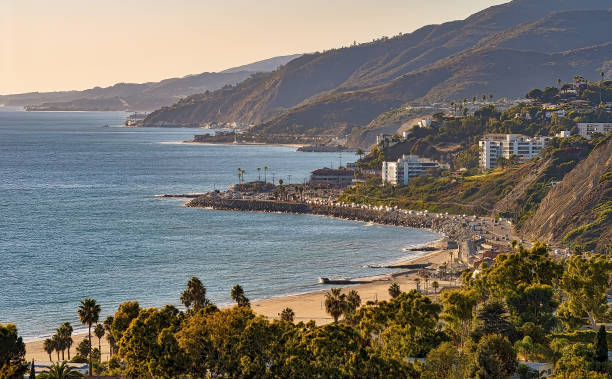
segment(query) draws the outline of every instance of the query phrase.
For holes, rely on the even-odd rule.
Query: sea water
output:
[[[0,323],[15,323],[27,341],[50,334],[65,320],[78,325],[77,309],[80,299],[93,297],[102,305],[102,318],[114,313],[121,302],[137,299],[143,306],[179,305],[180,294],[191,276],[198,276],[207,288],[207,296],[220,305],[230,303],[230,288],[239,282],[251,300],[328,288],[317,284],[318,277],[362,277],[388,273],[388,269],[363,268],[364,265],[392,262],[408,254],[402,248],[436,239],[439,235],[423,230],[375,225],[316,216],[218,211],[184,207],[181,199],[155,198],[155,194],[201,192],[225,188],[238,181],[237,168],[246,169],[245,180],[263,179],[297,183],[302,183],[313,169],[353,161],[355,156],[345,153],[299,153],[293,147],[180,144],[200,131],[193,129],[147,128],[121,128],[126,113],[82,112],[26,112],[0,109]]]

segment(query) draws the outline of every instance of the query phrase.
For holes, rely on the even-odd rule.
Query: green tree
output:
[[[449,379],[462,378],[468,376],[469,361],[470,357],[465,350],[463,351],[458,350],[456,346],[449,342],[444,342],[437,347],[433,349],[427,354],[424,366],[421,375],[421,379]]]
[[[201,281],[196,277],[194,276],[189,279],[187,283],[187,288],[183,292],[180,299],[181,303],[190,311],[196,312],[205,307],[210,305],[210,301],[206,297],[206,290]]]
[[[284,308],[281,312],[280,314],[279,312],[280,319],[292,323],[294,320],[295,315],[294,311],[290,308]]]
[[[13,324],[0,325],[0,378],[13,379],[22,378],[28,370],[28,363],[24,360],[25,354],[25,345],[21,337],[18,336],[17,327]]]
[[[134,301],[128,301],[120,304],[117,311],[113,317],[111,328],[112,333],[114,340],[118,343],[121,339],[124,332],[129,326],[133,319],[137,317],[140,311],[140,307],[138,302]]]
[[[485,303],[478,307],[474,319],[474,327],[471,334],[473,341],[478,342],[484,336],[490,334],[498,334],[507,337],[510,341],[514,341],[518,338],[518,334],[513,324],[508,319],[507,311],[502,302],[492,301],[491,302]]]
[[[67,364],[67,362],[58,362],[51,366],[46,370],[39,375],[39,379],[72,379],[83,378],[83,375]]]
[[[141,310],[136,318],[130,324],[119,343],[118,354],[126,364],[125,375],[131,377],[145,377],[150,376],[157,377],[161,375],[175,376],[185,371],[186,363],[174,337],[174,333],[178,328],[183,319],[183,315],[174,306],[168,305],[160,310],[153,308]]]
[[[245,295],[243,288],[238,284],[236,284],[231,290],[230,294],[232,299],[241,307],[249,307],[250,305],[250,301]]]
[[[336,324],[339,318],[346,310],[347,306],[346,295],[341,293],[341,289],[337,288],[333,288],[325,294],[325,306],[326,312],[330,314],[334,320]]]
[[[595,348],[594,359],[597,366],[598,364],[598,371],[605,372],[605,364],[608,360],[608,346],[606,337],[607,333],[604,325],[601,325],[598,331],[595,341]]]
[[[100,305],[93,299],[87,298],[82,300],[80,305],[78,309],[78,313],[81,323],[88,325],[88,338],[90,347],[92,346],[91,341],[91,327],[93,324],[98,322],[101,309]],[[90,355],[89,364],[89,376],[91,376],[93,371],[92,368],[92,361]]]
[[[559,303],[555,298],[555,294],[552,286],[548,285],[534,284],[530,285],[520,284],[515,292],[513,292],[507,296],[507,304],[518,326],[530,321],[548,331],[554,326],[555,322],[554,314]]]
[[[247,325],[255,316],[249,307],[234,307],[221,310],[212,307],[208,313],[208,308],[187,318],[181,328],[176,334],[176,339],[181,350],[186,354],[188,363],[187,372],[194,377],[205,377],[209,375],[213,377],[222,377],[226,375],[236,377],[241,369],[241,359],[239,345]]]
[[[400,287],[398,283],[396,282],[395,282],[391,284],[388,290],[388,292],[391,297],[391,298],[395,298],[399,296],[401,293]]]
[[[485,379],[486,378],[509,378],[514,372],[518,364],[516,355],[511,344],[506,337],[495,334],[484,336],[476,346],[474,358],[473,377]]]
[[[441,317],[447,324],[456,342],[463,346],[471,328],[473,312],[478,300],[478,293],[473,290],[460,289],[456,290],[448,290],[443,292],[440,297],[443,312]]]
[[[570,315],[578,318],[586,318],[593,330],[596,326],[596,319],[601,319],[607,310],[606,301],[606,291],[609,287],[611,282],[612,266],[612,262],[606,256],[600,255],[591,255],[587,254],[583,257],[579,255],[572,255],[567,261],[567,267],[562,276],[561,285],[567,296],[565,304],[566,308]],[[562,317],[563,320],[567,321],[566,317]]]

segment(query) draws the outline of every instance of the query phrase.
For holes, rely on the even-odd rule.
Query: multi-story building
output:
[[[479,164],[482,169],[491,169],[497,167],[497,160],[501,157],[509,159],[513,156],[517,156],[521,161],[525,161],[531,159],[540,153],[540,152],[549,142],[552,138],[547,136],[535,137],[530,137],[518,134],[487,134],[479,142],[480,153],[479,156]]]
[[[593,133],[597,133],[608,134],[612,129],[612,123],[577,123],[578,134],[586,138],[590,139]]]
[[[383,162],[382,167],[382,177],[383,183],[387,183],[397,185],[405,185],[408,183],[409,179],[426,173],[428,169],[443,168],[448,168],[448,166],[432,160],[412,155],[404,155],[396,161],[387,162]]]

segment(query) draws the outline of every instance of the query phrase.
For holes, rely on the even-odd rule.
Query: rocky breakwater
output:
[[[376,207],[324,202],[292,202],[271,200],[249,199],[236,199],[205,195],[189,201],[185,205],[189,207],[206,208],[220,210],[245,211],[252,212],[275,212],[329,216],[342,219],[381,224],[417,228],[427,228],[443,234],[451,239],[460,241],[470,239],[472,235],[465,223],[459,218],[452,216],[428,214],[427,212],[417,212],[387,207]]]
[[[237,199],[207,196],[202,196],[189,201],[185,204],[187,207],[206,208],[221,210],[227,210],[253,212],[271,212],[294,213],[311,213],[311,209],[307,204],[303,203],[285,202],[269,200],[249,199]]]

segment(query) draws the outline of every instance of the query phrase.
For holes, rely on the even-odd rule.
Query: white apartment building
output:
[[[590,139],[593,133],[599,133],[606,134],[612,130],[612,123],[577,123],[577,127],[579,131],[578,134],[588,139]]]
[[[387,162],[383,162],[382,167],[382,179],[384,184],[405,185],[407,184],[409,179],[425,173],[428,169],[437,168],[448,168],[449,166],[429,159],[420,157],[413,155],[404,155],[396,161]]]
[[[541,136],[543,137],[530,137],[518,134],[487,134],[479,142],[480,153],[479,154],[479,164],[482,169],[491,169],[497,167],[497,158],[502,157],[508,159],[513,155],[517,155],[522,162],[534,158],[546,146],[552,137]]]

